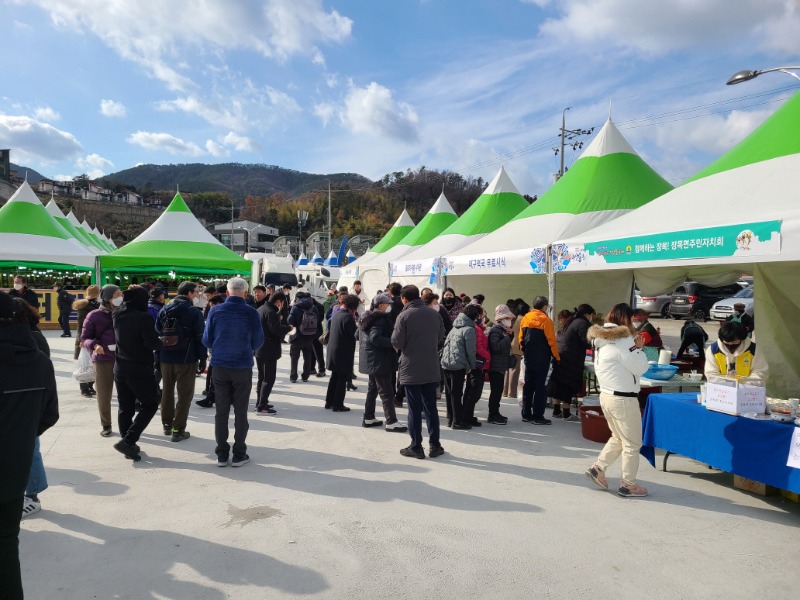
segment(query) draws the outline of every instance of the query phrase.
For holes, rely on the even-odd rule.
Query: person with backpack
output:
[[[309,292],[299,291],[295,297],[295,301],[288,315],[287,323],[294,328],[294,334],[290,336],[290,382],[295,383],[298,378],[298,366],[300,355],[303,355],[303,370],[301,375],[302,381],[306,382],[314,371],[315,361],[313,346],[313,338],[318,336],[318,327],[322,317],[316,308]]]
[[[286,334],[291,330],[291,326],[283,322],[281,316],[282,307],[286,300],[286,296],[281,292],[276,292],[271,295],[265,304],[257,308],[264,337],[264,343],[255,353],[258,370],[256,413],[260,415],[273,415],[277,412],[269,401],[271,392],[276,379],[277,363],[282,353],[281,343]]]
[[[198,296],[197,283],[185,281],[178,286],[177,294],[171,303],[160,310],[155,326],[156,331],[161,338],[162,344],[159,353],[162,379],[161,413],[164,435],[171,435],[172,442],[179,442],[189,438],[190,434],[185,430],[192,399],[194,395],[196,374],[198,362],[206,358],[207,352],[202,343],[204,322],[201,311],[193,305]],[[177,386],[177,405],[175,401],[175,390]]]
[[[356,322],[357,316],[357,310],[360,303],[359,297],[351,294],[344,299],[343,309],[336,312],[330,322],[327,360],[327,367],[331,372],[325,400],[325,409],[331,409],[335,412],[345,412],[351,409],[344,405],[344,399],[349,379],[353,371],[357,328]]]
[[[681,345],[676,356],[679,360],[683,354],[690,346],[694,345],[697,349],[700,356],[703,356],[705,343],[708,339],[708,335],[702,327],[693,320],[689,319],[683,325],[680,332],[681,340]]]
[[[57,293],[57,307],[59,311],[58,322],[61,327],[63,332],[60,337],[72,337],[71,333],[69,320],[72,309],[72,304],[76,298],[68,292],[61,282],[56,282],[53,286],[53,291]]]

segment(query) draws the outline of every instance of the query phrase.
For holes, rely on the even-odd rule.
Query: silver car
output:
[[[751,316],[754,316],[754,296],[752,287],[744,288],[733,296],[722,300],[715,303],[710,310],[710,318],[714,320],[724,321],[725,319],[733,314],[733,305],[736,303],[741,303],[745,305],[745,312]]]
[[[658,314],[663,317],[667,317],[669,313],[669,309],[671,298],[671,294],[664,294],[656,296],[644,296],[637,288],[634,298],[634,308],[646,310],[650,314]]]

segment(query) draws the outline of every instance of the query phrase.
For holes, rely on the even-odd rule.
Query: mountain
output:
[[[145,195],[156,190],[172,190],[179,188],[181,192],[226,192],[241,202],[249,195],[258,196],[268,196],[280,193],[287,197],[291,197],[315,190],[326,188],[330,179],[331,185],[346,183],[359,187],[367,186],[373,183],[368,179],[355,173],[341,173],[325,175],[310,174],[270,165],[230,163],[208,165],[196,163],[162,165],[146,164],[107,175],[98,180],[111,189],[115,186],[134,186],[138,192]]]
[[[10,168],[17,171],[17,176],[23,179],[25,179],[27,171],[27,180],[30,185],[34,185],[46,177],[42,175],[33,169],[28,167],[20,166],[10,162]]]

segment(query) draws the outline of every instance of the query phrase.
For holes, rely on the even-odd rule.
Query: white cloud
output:
[[[81,144],[71,133],[60,130],[46,123],[42,123],[30,117],[0,114],[0,147],[11,148],[14,156],[14,162],[26,162],[38,159],[50,163],[71,159],[83,150]]]
[[[101,114],[107,117],[125,117],[127,110],[124,104],[108,99],[102,99],[100,103],[100,110]]]
[[[413,107],[408,103],[395,101],[392,94],[391,90],[375,82],[371,82],[368,86],[361,88],[353,86],[349,90],[344,102],[344,107],[341,116],[342,122],[355,133],[361,133],[379,137],[386,137],[408,142],[412,142],[418,140],[418,117]]]
[[[596,47],[612,45],[644,52],[650,55],[661,55],[671,51],[708,46],[722,42],[738,39],[747,44],[747,37],[751,36],[764,46],[776,44],[770,37],[773,29],[784,24],[787,14],[794,15],[794,28],[788,28],[790,42],[779,42],[791,45],[795,52],[800,46],[800,38],[797,34],[796,0],[738,0],[734,9],[729,0],[706,0],[699,2],[680,0],[663,0],[656,2],[636,0],[566,0],[556,5],[563,14],[558,18],[548,20],[541,27],[542,32],[548,34],[560,44],[567,45],[576,41],[587,46],[584,50],[590,51]]]
[[[160,133],[141,131],[137,131],[127,138],[128,143],[138,145],[148,150],[166,152],[170,154],[177,155],[200,156],[205,152],[196,144],[192,142],[187,142],[167,133]]]
[[[222,142],[227,146],[232,146],[237,151],[241,151],[254,153],[258,153],[260,150],[259,145],[251,139],[245,136],[243,136],[231,131],[223,138]]]
[[[33,28],[30,24],[16,20],[14,20],[14,27],[17,29],[24,31],[31,31],[34,29]]]
[[[34,110],[34,117],[38,120],[48,122],[58,121],[60,118],[60,114],[49,106],[41,107]]]
[[[205,146],[208,153],[215,157],[228,156],[229,152],[226,148],[212,140],[207,140]]]
[[[113,168],[114,164],[109,160],[95,153],[93,153],[80,158],[76,162],[76,166],[81,169],[109,170]]]
[[[333,104],[329,103],[322,103],[316,104],[313,108],[313,113],[318,117],[319,117],[323,124],[323,126],[327,126],[331,119],[336,113],[336,108]]]

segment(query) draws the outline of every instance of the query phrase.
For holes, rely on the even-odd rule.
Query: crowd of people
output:
[[[545,427],[553,422],[544,412],[551,401],[553,419],[578,420],[570,409],[582,389],[587,352],[591,353],[600,390],[600,402],[612,436],[585,476],[607,490],[606,469],[620,457],[623,471],[617,493],[625,497],[644,497],[648,491],[637,483],[638,456],[642,441],[639,377],[649,368],[645,346],[661,346],[660,334],[643,315],[626,304],[616,304],[599,324],[596,309],[586,303],[557,315],[558,329],[549,316],[549,299],[537,295],[529,306],[523,299],[510,299],[494,308],[490,319],[481,293],[470,298],[447,287],[439,297],[432,289],[394,283],[370,300],[357,280],[351,289],[332,290],[322,304],[303,289],[256,285],[250,294],[248,282],[236,276],[219,287],[184,280],[172,297],[159,285],[90,285],[70,307],[78,313],[74,358],[91,360],[94,378],[79,383],[81,395],[96,398],[102,437],[113,435],[112,396],[116,387],[118,441],[112,446],[129,460],[141,461],[140,437],[159,410],[164,434],[177,443],[191,437],[186,428],[198,376],[206,372],[206,385],[197,406],[215,409],[215,454],[218,467],[240,467],[250,462],[246,444],[254,367],[258,371],[254,407],[257,416],[278,414],[271,397],[284,344],[289,346],[291,385],[328,376],[324,408],[336,413],[352,410],[345,404],[347,392],[355,390],[357,351],[359,373],[368,379],[361,426],[410,435],[410,442],[399,451],[402,456],[419,459],[443,455],[437,401],[444,397],[447,427],[466,431],[484,425],[505,426],[510,419],[500,412],[502,398],[519,398],[522,422]],[[41,509],[38,496],[47,486],[37,437],[58,420],[58,399],[46,340],[38,328],[38,299],[20,275],[9,293],[0,292],[0,349],[7,401],[0,406],[0,441],[14,468],[4,478],[0,500],[0,539],[3,555],[16,550],[20,519]],[[753,323],[734,318],[720,328],[719,339],[706,349],[706,373],[767,376],[767,366],[749,336]],[[474,411],[489,381],[488,415],[483,423]],[[3,577],[13,581],[16,558],[2,561]],[[234,410],[234,444],[229,443],[229,415]],[[684,336],[703,350],[705,340],[688,333]],[[399,420],[397,408],[407,405],[407,424]],[[427,455],[421,427],[424,418],[428,435]],[[377,417],[377,397],[381,398],[382,420]]]

